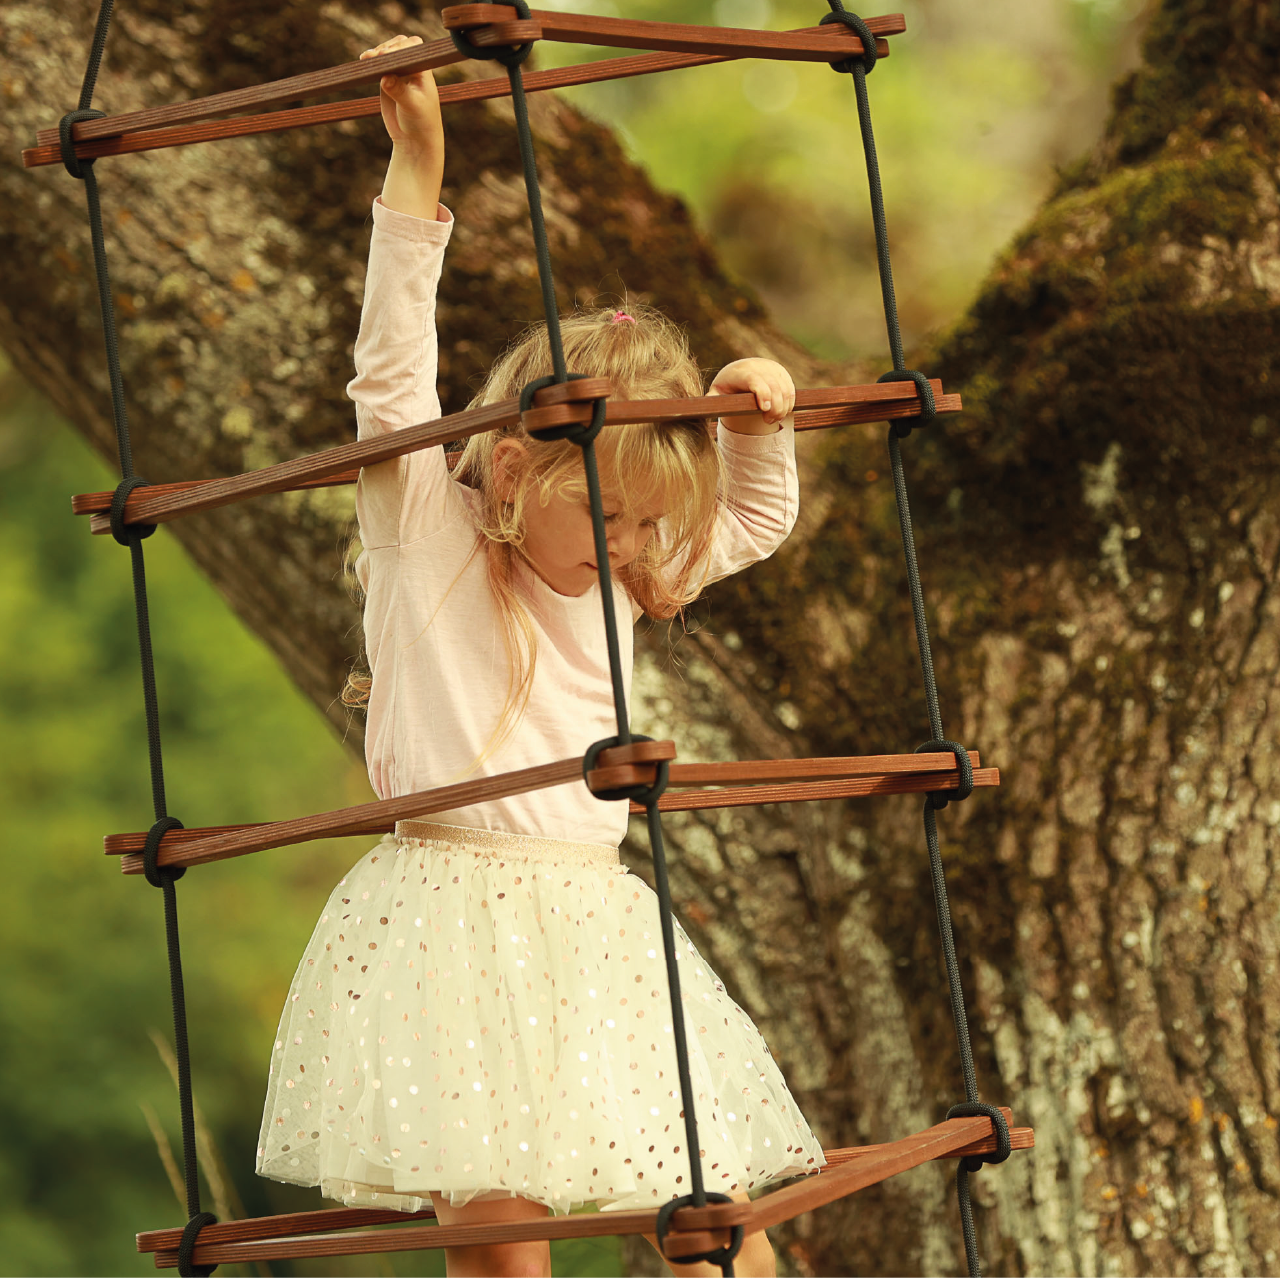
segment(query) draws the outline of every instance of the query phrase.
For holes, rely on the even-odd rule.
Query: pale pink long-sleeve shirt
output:
[[[450,478],[441,447],[420,450],[364,470],[357,488],[357,509],[363,550],[355,570],[366,594],[363,627],[372,676],[365,754],[375,793],[385,798],[581,755],[590,744],[616,733],[599,586],[578,597],[561,596],[525,566],[518,579],[537,643],[529,703],[514,734],[495,748],[494,738],[508,694],[509,662],[501,622],[487,579],[484,547],[471,516],[476,494]],[[439,417],[435,296],[453,220],[442,206],[439,221],[420,220],[376,203],[360,333],[355,348],[356,378],[349,384],[361,440]],[[770,555],[791,531],[799,508],[793,433],[789,426],[766,437],[718,432],[728,478],[709,561],[708,582]],[[627,803],[599,801],[581,781],[431,816],[432,820],[460,826],[616,846],[626,831]],[[621,585],[613,584],[625,685],[630,688],[633,658],[632,603]]]

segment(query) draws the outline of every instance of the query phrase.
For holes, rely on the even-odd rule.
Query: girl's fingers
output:
[[[397,35],[373,48],[363,51],[359,56],[359,60],[364,60],[401,49],[415,46],[424,43],[421,37],[413,36]]]

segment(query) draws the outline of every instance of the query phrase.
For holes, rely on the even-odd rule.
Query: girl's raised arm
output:
[[[718,440],[725,467],[725,488],[721,495],[717,524],[708,559],[706,582],[713,582],[771,555],[789,534],[798,516],[799,496],[791,418],[795,401],[795,385],[788,371],[775,361],[757,358],[735,361],[720,371],[712,383],[711,394],[754,393],[761,413],[731,417],[719,423]]]
[[[394,147],[382,193],[382,202],[387,207],[414,217],[430,220],[437,219],[444,164],[444,134],[438,90],[430,70],[404,76],[386,75],[380,80],[380,103],[383,120]],[[423,43],[421,37],[398,35],[359,55],[362,60]]]
[[[406,76],[384,76],[380,84],[382,115],[394,147],[381,198],[376,202],[360,329],[354,352],[356,376],[347,389],[356,404],[360,439],[434,420],[442,415],[437,390],[436,292],[453,218],[439,203],[444,157],[444,139],[437,91],[430,71]],[[364,470],[356,496],[362,541],[366,547],[393,545],[426,536],[458,517],[460,500],[448,478],[441,449],[432,447]],[[364,59],[422,42],[419,38],[399,35],[360,55]]]

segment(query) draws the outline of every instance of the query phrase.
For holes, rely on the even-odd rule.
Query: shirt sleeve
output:
[[[718,444],[725,464],[725,486],[720,495],[716,527],[708,554],[706,583],[714,582],[772,555],[791,532],[799,512],[799,491],[793,428],[789,423],[775,433],[761,436],[735,433],[721,424],[718,428]]]
[[[373,226],[360,328],[354,351],[356,375],[346,388],[356,407],[358,438],[362,440],[441,418],[437,388],[438,352],[435,322],[436,296],[446,246],[453,228],[453,215],[441,205],[438,220],[423,220],[388,208],[378,198],[373,205]],[[390,546],[414,541],[439,531],[463,515],[466,508],[456,486],[449,478],[442,448],[437,445],[365,468],[358,483],[356,501],[361,540],[365,547]]]

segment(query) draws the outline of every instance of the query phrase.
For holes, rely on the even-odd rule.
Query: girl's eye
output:
[[[659,518],[651,518],[643,520],[642,523],[643,527],[651,529],[657,529],[659,522]]]
[[[611,523],[616,521],[619,517],[619,512],[605,512],[604,517],[606,523]]]

